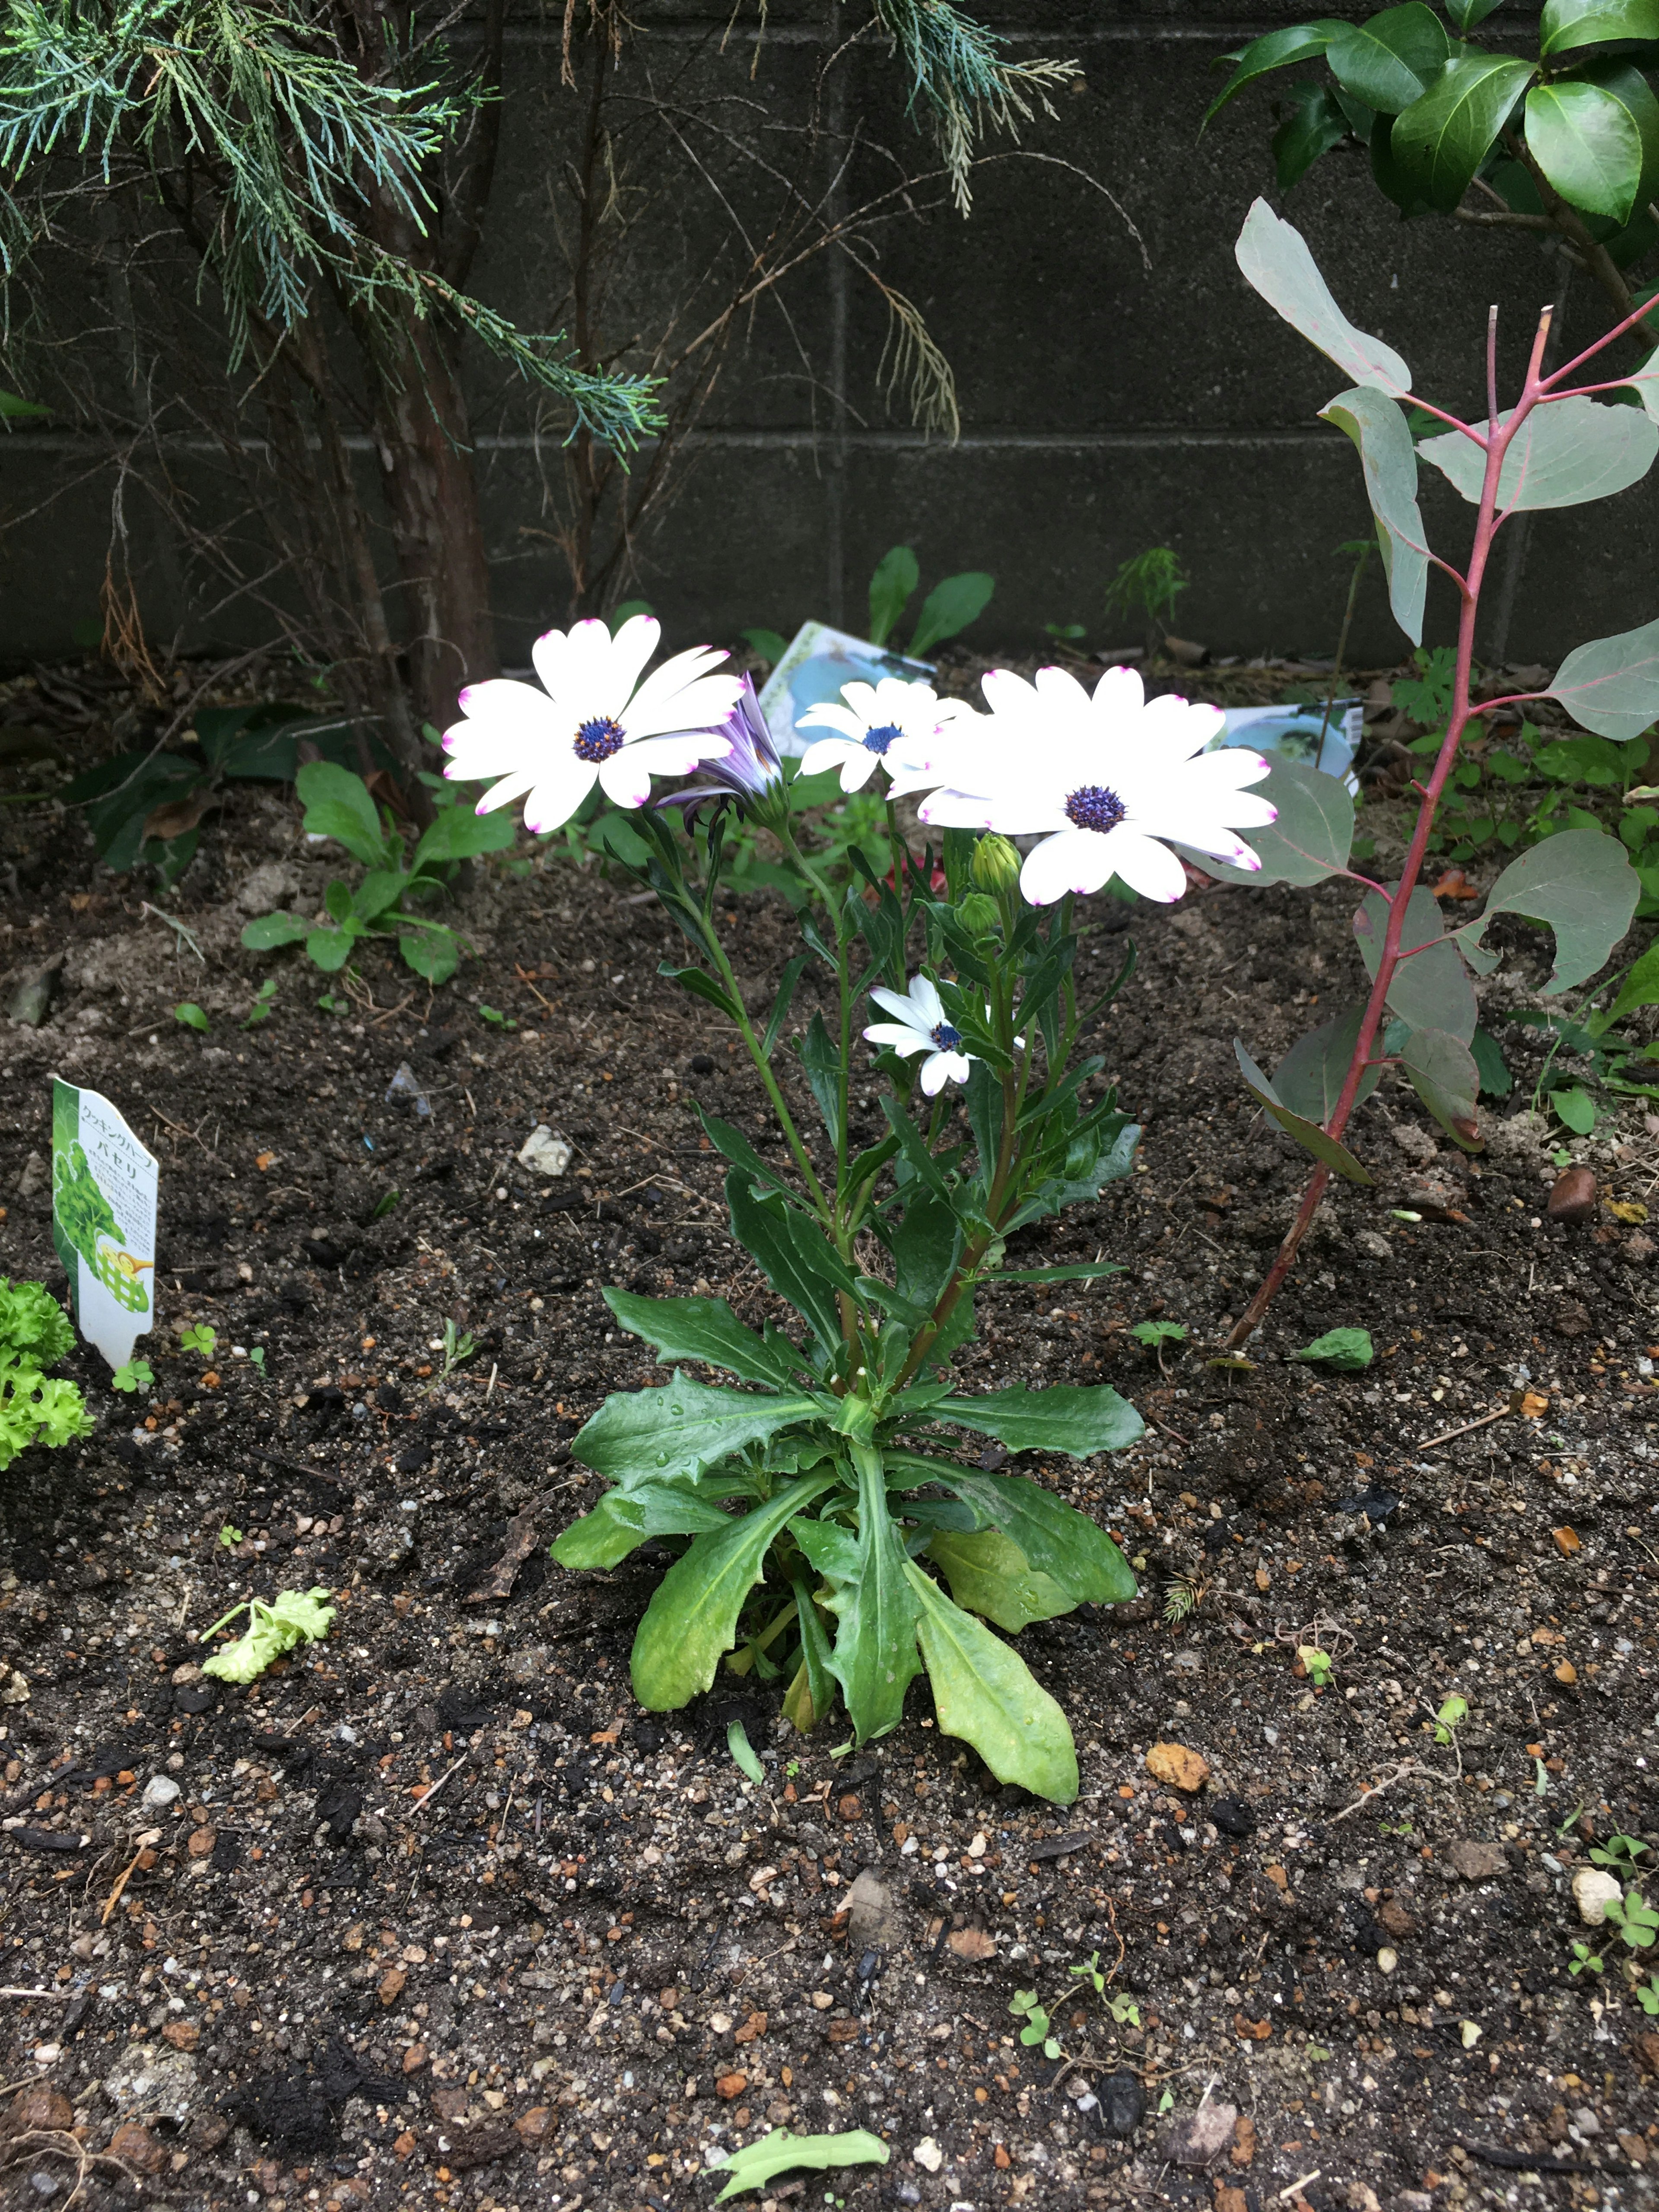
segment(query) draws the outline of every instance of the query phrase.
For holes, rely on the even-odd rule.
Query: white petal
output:
[[[827,701],[808,708],[796,717],[796,729],[823,728],[836,732],[841,741],[861,744],[866,726],[860,719],[853,715],[845,707]],[[819,744],[830,740],[817,740]]]
[[[634,808],[642,805],[650,794],[652,763],[643,746],[626,746],[599,764],[598,771],[599,783],[605,794],[618,806]]]
[[[923,1064],[920,1076],[920,1085],[924,1094],[930,1097],[936,1097],[948,1080],[965,1084],[970,1073],[969,1058],[957,1052],[934,1052]]]
[[[1145,702],[1145,688],[1143,679],[1138,672],[1127,666],[1117,665],[1107,669],[1097,684],[1093,696],[1093,703],[1097,710],[1105,709],[1115,715],[1130,715],[1140,713]]]
[[[861,1034],[866,1041],[890,1047],[903,1058],[928,1048],[930,1039],[917,1033],[912,1029],[899,1024],[877,1024],[866,1028]]]
[[[532,660],[538,678],[550,696],[556,696],[566,685],[565,672],[568,660],[568,640],[566,632],[552,629],[536,639],[532,647]]]
[[[844,793],[850,793],[861,788],[876,768],[878,757],[864,746],[848,747],[841,769],[841,787]]]
[[[930,1033],[945,1021],[945,1011],[937,988],[930,978],[919,975],[912,980],[909,988],[909,997],[915,1018],[925,1030]]]
[[[993,716],[1028,717],[1038,709],[1039,702],[1034,687],[1026,680],[1012,672],[1000,669],[988,672],[981,678],[981,689]]]
[[[477,800],[474,811],[481,815],[514,803],[533,787],[537,775],[532,769],[509,774]]]
[[[1068,891],[1088,893],[1097,890],[1115,870],[1108,850],[1108,836],[1069,826],[1048,838],[1027,856],[1021,869],[1020,889],[1027,902],[1034,907],[1053,903]]]
[[[873,987],[869,994],[875,1002],[902,1021],[911,1021],[915,1012],[912,1000],[908,995],[896,993],[885,987]]]
[[[606,679],[611,649],[611,631],[605,622],[591,618],[574,623],[566,635],[562,653],[556,657],[557,689],[549,683],[550,694],[576,723],[609,711],[606,702],[609,688]],[[532,647],[532,660],[536,659],[536,648]]]
[[[998,802],[989,796],[947,788],[934,791],[918,808],[919,818],[930,826],[984,829],[990,829]]]
[[[526,827],[536,834],[544,834],[560,827],[575,812],[592,788],[597,772],[593,765],[574,757],[542,779],[529,793],[525,810]]]
[[[850,748],[848,740],[842,737],[833,737],[816,740],[801,757],[800,775],[809,776],[839,769],[848,757]]]
[[[731,739],[712,732],[693,731],[658,738],[646,738],[627,745],[629,755],[645,763],[653,775],[688,775],[699,763],[726,758],[732,750]]]
[[[612,637],[605,666],[605,685],[600,696],[601,711],[620,720],[644,670],[659,647],[661,627],[653,617],[638,613],[623,623]]]
[[[740,678],[706,675],[683,685],[653,692],[657,676],[650,677],[621,717],[628,738],[634,739],[689,730],[716,727],[730,715],[743,689]]]
[[[1123,824],[1109,833],[1103,842],[1109,848],[1109,866],[1131,889],[1152,900],[1170,904],[1182,896],[1188,886],[1185,872],[1179,859],[1166,846]]]
[[[861,680],[854,680],[842,686],[842,698],[860,732],[882,718],[872,713],[878,696],[876,688]]]

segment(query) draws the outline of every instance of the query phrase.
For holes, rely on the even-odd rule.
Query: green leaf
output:
[[[1639,957],[1623,981],[1617,995],[1598,1025],[1602,1032],[1616,1024],[1626,1014],[1650,1006],[1659,1005],[1659,942],[1654,944]]]
[[[175,1021],[198,1032],[207,1033],[210,1026],[208,1016],[200,1006],[194,1002],[185,1001],[175,1006],[173,1010]]]
[[[741,1719],[733,1719],[727,1727],[727,1745],[731,1756],[742,1772],[755,1784],[763,1784],[765,1779],[764,1769],[751,1746]]]
[[[738,1620],[749,1592],[762,1577],[766,1553],[783,1526],[836,1480],[832,1471],[805,1474],[720,1531],[699,1534],[659,1583],[636,1632],[630,1663],[635,1695],[648,1711],[675,1710],[711,1685],[720,1658],[735,1642]]]
[[[890,2155],[888,2146],[875,2136],[862,2129],[834,2135],[793,2136],[786,2130],[773,2130],[755,2142],[732,2153],[723,2170],[728,2177],[716,2203],[745,2191],[760,2189],[777,2175],[795,2167],[820,2171],[865,2163],[885,2165]]]
[[[1261,860],[1260,872],[1244,871],[1187,848],[1196,866],[1224,881],[1261,888],[1283,882],[1304,889],[1346,866],[1352,842],[1355,802],[1340,779],[1306,765],[1267,756],[1271,763],[1268,777],[1249,788],[1277,808],[1277,820],[1263,828],[1252,828],[1247,841]]]
[[[1348,1149],[1315,1122],[1290,1110],[1278,1097],[1272,1084],[1245,1049],[1241,1041],[1235,1039],[1235,1054],[1247,1087],[1258,1100],[1272,1121],[1319,1161],[1351,1182],[1369,1186],[1374,1180]]]
[[[910,658],[921,659],[933,647],[961,633],[976,619],[994,595],[994,578],[983,572],[964,572],[943,579],[925,600],[908,652]]]
[[[738,1011],[730,995],[713,976],[695,965],[678,966],[670,961],[659,963],[658,973],[688,993],[713,1005],[729,1019],[737,1021]]]
[[[1097,1262],[1070,1267],[1025,1269],[999,1269],[983,1279],[988,1283],[1055,1283],[1097,1279],[1125,1270],[1125,1263]]]
[[[787,1199],[793,1195],[783,1176],[763,1161],[745,1136],[733,1126],[698,1106],[696,1109],[701,1121],[714,1146],[736,1167],[744,1171],[751,1181],[776,1190]]]
[[[1222,58],[1237,64],[1224,88],[1206,112],[1200,134],[1219,111],[1251,82],[1276,70],[1323,54],[1332,35],[1346,27],[1340,19],[1326,18],[1302,25],[1286,27],[1266,33],[1237,54]]]
[[[448,864],[509,848],[514,841],[515,826],[512,808],[504,807],[481,814],[462,802],[442,806],[420,837],[410,866],[416,872],[429,866]]]
[[[801,1516],[790,1523],[790,1533],[816,1574],[830,1581],[844,1583],[857,1580],[860,1571],[860,1545],[854,1534],[839,1522]]]
[[[1600,500],[1627,488],[1646,475],[1659,451],[1659,426],[1644,411],[1576,396],[1538,406],[1527,416],[1506,453],[1499,477],[1498,507],[1503,512],[1564,507]],[[1472,504],[1480,499],[1486,456],[1484,450],[1458,431],[1424,441],[1418,449]],[[1488,427],[1484,422],[1474,426],[1485,436]]]
[[[231,1682],[246,1683],[254,1680],[275,1661],[301,1642],[323,1640],[327,1635],[337,1608],[322,1601],[333,1596],[328,1585],[317,1585],[308,1591],[281,1590],[270,1602],[256,1598],[247,1603],[249,1622],[244,1634],[203,1662],[202,1673]],[[204,1642],[244,1607],[240,1605],[200,1635],[198,1642]]]
[[[1401,1067],[1429,1111],[1463,1151],[1477,1150],[1480,1142],[1475,1117],[1480,1084],[1476,1064],[1466,1042],[1437,1028],[1414,1029],[1402,1042],[1398,1054]]]
[[[48,416],[52,411],[48,406],[29,401],[9,392],[0,390],[0,418],[11,419]]]
[[[410,930],[399,934],[398,946],[405,965],[436,988],[447,981],[458,969],[460,951],[459,941],[452,932],[434,933]]]
[[[677,1371],[667,1385],[611,1395],[585,1425],[570,1446],[574,1456],[597,1473],[629,1489],[641,1482],[693,1477],[726,1455],[773,1436],[790,1425],[826,1411],[826,1402],[809,1396],[751,1394],[700,1384]]]
[[[971,1743],[997,1779],[1063,1805],[1074,1801],[1079,1785],[1075,1750],[1064,1714],[1012,1651],[979,1621],[948,1600],[933,1580],[906,1559],[903,1568],[921,1605],[918,1634],[933,1692],[938,1724],[945,1733]]]
[[[349,959],[358,932],[355,929],[337,928],[325,926],[311,930],[307,938],[307,953],[313,964],[325,973],[338,972]]]
[[[1566,656],[1546,696],[1558,700],[1579,723],[1608,738],[1623,743],[1639,736],[1659,717],[1659,620],[1638,628],[1583,645]]]
[[[1272,1079],[1274,1094],[1287,1108],[1311,1121],[1324,1125],[1334,1113],[1352,1062],[1364,1010],[1356,1002],[1298,1040],[1276,1066]],[[1380,1079],[1380,1068],[1369,1066],[1361,1079],[1354,1102],[1356,1109],[1374,1091]]]
[[[300,915],[283,912],[274,912],[249,921],[241,931],[240,941],[246,948],[261,951],[273,949],[298,941],[310,934],[312,925]]]
[[[1419,100],[1446,64],[1452,48],[1442,23],[1423,0],[1407,0],[1407,4],[1391,7],[1360,24],[1346,23],[1329,39],[1325,58],[1344,88],[1375,110],[1395,114]]]
[[[1597,973],[1627,933],[1640,892],[1640,881],[1620,841],[1597,829],[1571,829],[1547,838],[1510,863],[1493,885],[1482,915],[1456,932],[1456,940],[1476,972],[1489,974],[1498,965],[1498,957],[1483,945],[1483,933],[1495,915],[1510,911],[1547,924],[1556,933],[1555,964],[1545,992],[1551,996],[1586,981]]]
[[[1398,961],[1389,989],[1387,1003],[1392,1012],[1414,1029],[1431,1028],[1447,1031],[1466,1042],[1474,1035],[1478,1012],[1474,987],[1459,950],[1460,939],[1445,937],[1439,904],[1430,890],[1420,885],[1412,892],[1402,926]],[[1376,892],[1368,892],[1353,920],[1353,933],[1369,976],[1376,980],[1388,919],[1388,903]]]
[[[1299,83],[1289,88],[1290,111],[1271,138],[1277,180],[1282,191],[1290,191],[1315,162],[1350,136],[1349,117],[1329,88],[1317,83]]]
[[[835,1698],[835,1682],[828,1667],[830,1647],[823,1624],[805,1579],[798,1576],[792,1578],[802,1652],[801,1682],[793,1686],[785,1705],[786,1714],[803,1733],[828,1716]],[[805,1710],[802,1705],[803,1689]]]
[[[772,1192],[763,1197],[754,1194],[748,1173],[734,1168],[726,1179],[726,1194],[736,1238],[763,1272],[775,1292],[803,1316],[825,1347],[841,1340],[840,1313],[834,1291],[817,1270],[806,1264],[791,1233],[792,1219],[781,1196]],[[811,1233],[821,1236],[812,1223],[804,1224]]]
[[[832,1145],[839,1142],[840,1089],[842,1074],[842,1059],[838,1045],[831,1039],[821,1012],[815,1011],[802,1036],[792,1043]]]
[[[739,634],[761,659],[774,665],[781,659],[787,648],[787,642],[781,634],[765,627],[757,626],[744,629]]]
[[[1516,58],[1467,52],[1453,58],[1424,96],[1397,115],[1389,135],[1389,153],[1396,167],[1433,208],[1448,213],[1455,208],[1525,88],[1536,74],[1535,64]]]
[[[1503,0],[1445,0],[1446,13],[1452,22],[1462,32],[1470,31],[1503,4]]]
[[[1470,1050],[1478,1073],[1480,1095],[1501,1099],[1509,1096],[1514,1089],[1514,1079],[1505,1061],[1497,1039],[1486,1030],[1478,1027],[1470,1043]]]
[[[411,880],[407,872],[398,869],[368,870],[351,896],[351,911],[356,919],[366,923],[377,920],[395,906]]]
[[[838,1682],[859,1742],[886,1734],[900,1723],[908,1682],[921,1669],[916,1639],[918,1607],[906,1577],[908,1562],[902,1540],[889,1511],[880,1455],[872,1448],[855,1446],[860,1497],[857,1571],[851,1579],[838,1582],[825,1602],[837,1618],[837,1633],[827,1665]]]
[[[893,547],[880,561],[872,576],[869,589],[869,641],[878,646],[884,646],[920,581],[920,569],[913,550],[903,545]]]
[[[1550,1104],[1565,1127],[1579,1135],[1589,1135],[1593,1132],[1598,1113],[1594,1100],[1580,1085],[1571,1085],[1551,1091],[1548,1094]]]
[[[1528,149],[1551,185],[1572,207],[1622,223],[1628,220],[1642,179],[1644,150],[1640,130],[1628,106],[1594,83],[1568,80],[1534,86],[1527,95],[1524,132]]]
[[[933,1417],[996,1438],[1012,1451],[1034,1449],[1061,1452],[1079,1459],[1126,1448],[1143,1434],[1144,1424],[1132,1406],[1108,1385],[1056,1386],[1035,1392],[1021,1382],[1004,1389],[970,1398],[951,1395],[939,1400],[933,1409]]]
[[[1389,590],[1391,609],[1401,629],[1414,644],[1421,642],[1430,548],[1418,500],[1418,453],[1399,405],[1376,386],[1362,386],[1340,395],[1319,412],[1346,434],[1358,449]]]
[[[607,1492],[594,1509],[566,1528],[551,1546],[551,1555],[559,1565],[572,1570],[610,1570],[646,1540],[664,1535],[696,1534],[726,1528],[730,1517],[684,1484],[649,1480]]]
[[[696,1361],[722,1367],[745,1380],[790,1391],[798,1388],[799,1358],[792,1362],[784,1341],[763,1340],[738,1321],[726,1300],[715,1297],[646,1297],[606,1285],[601,1292],[621,1327],[654,1346],[665,1362]]]
[[[1659,40],[1659,0],[1546,0],[1540,27],[1540,52],[1545,58],[1594,44],[1630,40]]]
[[[379,811],[362,776],[330,761],[308,762],[298,769],[296,792],[306,809],[303,825],[307,834],[332,837],[366,867],[387,866],[389,854]]]
[[[1327,1364],[1340,1371],[1359,1371],[1370,1366],[1375,1356],[1373,1342],[1369,1331],[1362,1328],[1340,1328],[1326,1332],[1301,1350],[1287,1354],[1291,1361]]]
[[[1236,258],[1248,283],[1287,321],[1357,382],[1376,386],[1397,398],[1411,390],[1412,374],[1401,357],[1384,343],[1357,330],[1337,307],[1304,240],[1294,227],[1279,218],[1263,199],[1254,202],[1235,246]]]
[[[933,1192],[923,1189],[911,1195],[892,1244],[896,1275],[896,1286],[901,1297],[929,1313],[950,1281],[962,1248],[962,1229],[954,1210]]]
[[[907,1454],[897,1468],[914,1485],[926,1480],[938,1482],[973,1509],[981,1520],[1010,1538],[1033,1570],[1057,1583],[1077,1603],[1118,1604],[1131,1601],[1137,1593],[1134,1577],[1116,1545],[1099,1525],[1029,1478],[1000,1474]]]
[[[1033,1569],[1016,1545],[997,1528],[966,1533],[940,1531],[926,1546],[927,1555],[943,1570],[956,1603],[1014,1634],[1036,1620],[1055,1617],[1073,1609],[1077,1601],[1060,1584]]]

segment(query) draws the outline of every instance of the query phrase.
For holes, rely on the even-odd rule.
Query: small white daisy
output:
[[[1106,671],[1091,697],[1066,671],[1045,667],[1032,684],[1006,671],[991,672],[982,682],[991,715],[976,726],[976,742],[951,764],[952,782],[925,799],[918,812],[929,825],[994,830],[1006,836],[1042,836],[1021,866],[1021,893],[1032,906],[1051,903],[1068,892],[1095,892],[1115,875],[1144,896],[1168,903],[1181,898],[1188,886],[1184,867],[1166,841],[1177,842],[1247,870],[1260,866],[1257,854],[1234,833],[1239,828],[1264,826],[1276,817],[1271,803],[1243,788],[1265,778],[1270,765],[1260,754],[1238,748],[1203,750],[1224,724],[1221,709],[1167,696],[1146,702],[1140,676],[1125,667]]]
[[[940,701],[927,684],[884,677],[875,686],[858,680],[842,686],[841,703],[825,701],[797,716],[796,728],[825,727],[839,733],[811,744],[802,758],[801,773],[810,775],[839,768],[843,793],[860,789],[879,763],[893,780],[893,791],[927,787],[928,772],[942,732],[954,722],[960,711],[959,702]]]
[[[649,797],[651,776],[686,775],[702,761],[725,758],[732,740],[715,728],[732,712],[742,688],[740,678],[708,673],[727,657],[723,651],[699,647],[674,656],[640,681],[661,635],[653,617],[630,617],[613,635],[602,620],[578,621],[568,633],[550,630],[532,646],[532,659],[543,689],[506,678],[470,685],[459,695],[465,720],[445,732],[446,777],[453,780],[501,779],[477,803],[479,814],[526,799],[525,825],[537,834],[557,829],[573,815],[598,781],[614,805],[638,808]]]
[[[929,1097],[936,1096],[947,1081],[965,1085],[970,1072],[970,1062],[978,1056],[964,1050],[960,1033],[948,1020],[937,988],[927,977],[920,975],[911,980],[906,995],[879,987],[872,989],[871,998],[898,1018],[867,1026],[861,1033],[866,1041],[890,1047],[904,1058],[927,1052],[920,1076],[921,1090]]]

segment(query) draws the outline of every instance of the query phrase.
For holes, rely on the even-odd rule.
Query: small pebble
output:
[[[180,1784],[168,1775],[155,1775],[146,1785],[140,1801],[145,1808],[155,1810],[165,1808],[177,1801],[181,1793]]]
[[[1595,1176],[1587,1168],[1572,1168],[1564,1170],[1554,1182],[1547,1201],[1546,1212],[1550,1219],[1569,1225],[1579,1225],[1592,1218],[1596,1208],[1597,1186]]]

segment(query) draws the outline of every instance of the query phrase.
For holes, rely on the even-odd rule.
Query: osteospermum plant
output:
[[[664,971],[730,1021],[752,1056],[787,1158],[779,1164],[734,1125],[703,1111],[703,1127],[725,1161],[732,1232],[783,1304],[787,1319],[750,1328],[723,1299],[604,1293],[617,1319],[678,1370],[666,1386],[611,1396],[582,1428],[573,1450],[611,1486],[553,1547],[566,1567],[610,1569],[649,1539],[678,1550],[639,1626],[631,1658],[635,1692],[647,1708],[671,1710],[710,1687],[719,1667],[783,1680],[785,1713],[805,1730],[842,1705],[860,1741],[896,1725],[910,1680],[926,1668],[939,1726],[972,1743],[998,1778],[1068,1802],[1079,1784],[1067,1720],[1007,1641],[1031,1621],[1134,1595],[1134,1580],[1109,1535],[1012,1462],[1025,1454],[1088,1457],[1128,1445],[1143,1424],[1108,1386],[963,1391],[953,1366],[990,1283],[1053,1284],[1110,1275],[1114,1264],[1011,1269],[1008,1240],[1128,1173],[1139,1133],[1080,1045],[1132,970],[1133,955],[1092,1005],[1079,1000],[1073,893],[1118,874],[1158,897],[1178,896],[1187,875],[1164,842],[1177,827],[1247,867],[1254,855],[1233,828],[1269,820],[1272,808],[1245,787],[1267,774],[1257,755],[1206,756],[1215,711],[1142,699],[1138,680],[1118,671],[1093,698],[1046,671],[1030,708],[1008,678],[988,684],[988,715],[914,683],[848,684],[840,702],[817,709],[805,771],[838,768],[846,791],[875,782],[887,799],[892,866],[885,878],[854,848],[849,880],[832,880],[811,846],[752,690],[711,673],[716,656],[684,653],[641,681],[643,630],[624,623],[610,659],[599,641],[544,641],[536,657],[546,696],[489,684],[466,695],[467,723],[448,736],[451,776],[502,776],[483,805],[525,797],[532,827],[564,818],[597,776],[638,827],[636,872],[680,928],[691,957]],[[731,811],[763,822],[796,879],[803,943],[766,1009],[747,1005],[720,933]],[[906,849],[890,803],[896,792],[943,793],[987,835],[945,826],[939,862]],[[850,1095],[879,1084],[885,1133],[872,1145],[854,1139]],[[606,775],[627,748],[650,773],[697,772],[691,784],[647,797],[648,775]],[[995,824],[1050,833],[1025,863]],[[779,1074],[791,1060],[813,1115],[800,1120]],[[696,1380],[687,1365],[723,1369],[729,1384]]]

